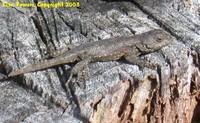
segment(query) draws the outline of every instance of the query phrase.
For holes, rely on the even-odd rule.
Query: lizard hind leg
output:
[[[71,50],[74,46],[75,48],[75,46],[71,44],[67,46],[67,47],[56,50],[52,51],[49,51],[49,57],[50,57],[54,58],[59,56],[60,55],[61,55],[69,50]]]
[[[92,61],[91,57],[89,57],[80,61],[74,66],[70,72],[70,75],[66,83],[66,86],[69,87],[69,83],[70,83],[73,76],[74,75],[78,75],[78,80],[80,76],[79,76],[82,71],[86,65],[87,65]]]

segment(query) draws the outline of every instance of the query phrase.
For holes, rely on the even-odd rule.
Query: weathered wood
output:
[[[199,122],[199,103],[200,62],[199,58],[200,50],[200,36],[198,28],[200,24],[199,13],[199,6],[200,4],[198,0],[182,1],[175,0],[171,1],[156,1],[134,0],[131,2],[120,1],[122,2],[96,1],[81,1],[81,8],[59,8],[55,9],[33,8],[29,9],[21,7],[9,8],[0,7],[0,43],[0,78],[3,78],[11,69],[18,69],[22,67],[30,65],[45,59],[49,51],[66,47],[70,44],[77,45],[89,42],[116,36],[121,36],[139,34],[157,28],[162,28],[174,36],[174,43],[162,49],[161,53],[153,53],[144,57],[151,62],[156,62],[163,67],[153,70],[146,68],[140,68],[137,66],[121,62],[105,62],[93,63],[85,68],[86,75],[82,80],[85,84],[85,89],[80,88],[76,83],[76,77],[73,78],[73,84],[71,89],[63,87],[64,83],[67,78],[68,69],[72,66],[64,65],[40,71],[26,74],[13,78],[7,80],[1,79],[0,88],[3,94],[1,96],[0,107],[4,107],[10,104],[10,108],[0,108],[0,122],[20,121],[29,122],[45,122],[103,122],[147,122],[151,123],[172,122]],[[16,111],[15,102],[24,110]],[[12,95],[17,94],[15,98],[9,98],[5,93]],[[28,106],[26,99],[29,103],[31,97],[32,103]],[[17,114],[13,116],[9,111]],[[13,82],[19,83],[17,86]],[[6,0],[11,3],[14,1]],[[29,108],[30,112],[26,112]],[[24,92],[23,89],[28,91]],[[20,113],[24,114],[23,117]],[[23,2],[29,2],[24,0]]]

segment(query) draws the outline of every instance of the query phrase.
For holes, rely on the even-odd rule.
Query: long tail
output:
[[[13,71],[8,75],[9,77],[18,75],[26,73],[35,71],[50,67],[55,66],[60,64],[64,64],[64,62],[67,63],[67,61],[65,61],[54,59],[50,59],[52,60],[48,60],[41,63],[36,64],[32,66],[27,67],[14,71]]]

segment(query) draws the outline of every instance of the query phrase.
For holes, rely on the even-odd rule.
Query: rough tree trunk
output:
[[[0,86],[0,122],[39,122],[71,122],[76,123],[81,122],[104,123],[118,122],[151,123],[196,123],[200,122],[200,108],[199,104],[200,98],[200,42],[200,17],[200,4],[199,0],[187,0],[183,1],[175,0],[171,1],[161,0],[134,0],[130,1],[82,0],[79,8],[48,8],[0,7]],[[35,72],[23,74],[23,75],[11,78],[5,77],[11,70],[16,70],[45,60],[48,53],[54,50],[64,48],[70,45],[80,45],[84,43],[91,42],[116,36],[123,36],[139,34],[156,28],[161,28],[169,33],[173,36],[173,43],[165,47],[159,52],[150,54],[144,57],[151,62],[159,63],[161,67],[155,70],[147,68],[141,68],[136,65],[125,63],[121,61],[105,62],[100,62],[92,63],[84,69],[86,75],[80,80],[81,84],[77,85],[77,77],[73,77],[71,88],[64,87],[69,70],[74,65],[62,65]],[[21,0],[20,3],[37,3],[37,0]],[[11,0],[5,0],[10,3],[14,3],[17,1]],[[85,83],[85,88],[81,87]]]

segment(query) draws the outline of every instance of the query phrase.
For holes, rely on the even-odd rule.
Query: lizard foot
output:
[[[80,88],[84,89],[86,85],[85,85],[84,81],[88,78],[88,73],[87,73],[84,71],[77,74],[78,77],[77,78],[77,83]]]
[[[77,79],[77,83],[79,87],[84,88],[85,88],[84,79],[85,74],[81,72],[82,73],[78,73],[77,76],[78,76]],[[73,74],[70,74],[70,75],[67,81],[66,82],[66,87],[69,87],[70,85],[71,79],[72,81]]]

